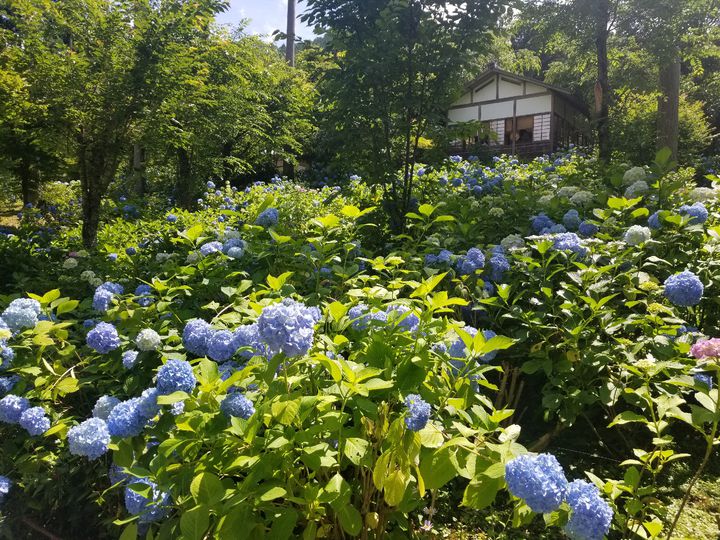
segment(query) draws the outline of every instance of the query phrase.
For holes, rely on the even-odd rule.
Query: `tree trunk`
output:
[[[39,198],[39,181],[35,173],[29,163],[22,159],[16,170],[19,177],[20,177],[23,202],[24,205],[30,204],[37,205]]]
[[[178,148],[177,152],[178,164],[178,170],[176,182],[176,196],[178,205],[185,208],[189,208],[192,204],[194,191],[192,187],[192,175],[190,155],[185,148]]]
[[[132,172],[133,186],[136,193],[139,197],[143,197],[146,191],[147,185],[145,173],[145,149],[138,142],[133,145],[133,151]]]
[[[101,191],[93,179],[90,179],[90,189],[83,190],[82,211],[83,218],[82,235],[83,245],[87,248],[94,248],[97,243],[97,233],[99,228],[101,204]]]
[[[290,66],[295,67],[295,36],[296,14],[296,0],[288,0],[286,43],[286,59]]]
[[[595,108],[599,155],[599,159],[604,162],[609,162],[611,157],[611,150],[609,120],[609,112],[610,94],[608,68],[608,51],[607,47],[609,16],[609,0],[597,0],[596,27],[596,42],[598,73],[595,89]]]
[[[677,160],[678,156],[679,128],[679,109],[681,64],[679,54],[676,50],[673,55],[660,66],[659,83],[661,93],[658,102],[657,149],[668,147],[672,153],[672,160]]]

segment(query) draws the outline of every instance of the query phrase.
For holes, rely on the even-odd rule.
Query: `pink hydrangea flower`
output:
[[[702,340],[697,342],[691,347],[690,354],[697,359],[702,359],[710,357],[720,357],[720,338],[710,338],[712,339]]]

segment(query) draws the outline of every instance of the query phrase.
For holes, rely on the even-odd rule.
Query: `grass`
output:
[[[20,222],[16,214],[22,209],[22,205],[18,203],[12,206],[5,206],[0,208],[0,227],[18,228]]]

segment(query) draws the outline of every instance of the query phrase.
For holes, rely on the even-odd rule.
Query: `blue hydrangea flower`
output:
[[[2,313],[2,318],[7,327],[14,333],[18,332],[26,328],[33,328],[36,324],[41,311],[41,306],[37,300],[26,298],[20,298],[12,301]]]
[[[457,262],[457,268],[460,275],[466,275],[473,274],[475,271],[483,268],[485,263],[485,257],[481,249],[475,248],[470,248],[464,256],[460,256]]]
[[[131,246],[131,247],[126,248],[125,251],[128,256],[132,256],[136,255],[137,252],[136,248]]]
[[[199,251],[203,256],[207,256],[214,253],[221,252],[223,248],[223,244],[218,241],[213,241],[205,243],[201,246]]]
[[[662,225],[661,221],[660,220],[660,212],[662,211],[655,211],[648,219],[648,226],[653,229],[660,229]]]
[[[139,435],[149,420],[143,413],[142,408],[142,402],[141,398],[133,398],[121,402],[112,408],[107,418],[107,425],[110,435],[120,437],[133,437]]]
[[[108,259],[112,262],[116,261],[118,257],[118,254],[116,253],[112,253],[108,254]]]
[[[166,220],[171,223],[173,223],[177,222],[178,217],[175,215],[171,213],[170,213],[166,216]]]
[[[233,333],[227,330],[216,330],[208,340],[207,348],[208,348],[207,354],[209,357],[217,362],[222,362],[228,360],[234,355],[237,350],[236,337]]]
[[[11,394],[10,394],[0,399],[0,422],[15,424],[19,423],[22,413],[30,407],[30,402],[25,398]]]
[[[705,386],[710,390],[714,389],[713,388],[713,378],[711,374],[707,372],[698,372],[693,375],[694,381]]]
[[[115,485],[121,483],[123,483],[133,477],[129,474],[124,471],[124,468],[114,464],[109,467],[108,476],[111,482],[111,485]]]
[[[563,233],[556,235],[553,239],[553,246],[556,250],[563,251],[570,251],[579,255],[583,256],[587,253],[587,249],[583,247],[580,238],[574,233]]]
[[[411,394],[406,397],[404,402],[407,408],[407,412],[405,418],[405,423],[407,428],[412,431],[420,431],[426,426],[431,414],[431,406],[426,402],[418,394]]]
[[[578,227],[578,231],[580,235],[587,238],[592,237],[599,231],[599,227],[595,224],[591,222],[587,221],[583,221]]]
[[[110,441],[110,434],[106,422],[99,418],[91,418],[72,428],[68,431],[67,438],[70,453],[74,455],[83,456],[87,457],[92,460],[96,459],[107,452]]]
[[[353,329],[360,331],[367,329],[370,325],[372,321],[387,322],[387,313],[383,311],[379,311],[371,312],[369,307],[365,304],[361,303],[348,309],[348,316],[352,321],[351,325]]]
[[[572,510],[569,520],[564,529],[570,540],[602,540],[609,531],[613,516],[613,512],[609,505],[600,495],[599,491],[594,485],[582,480],[576,480],[568,485],[566,499]]]
[[[510,269],[510,264],[506,256],[503,253],[497,252],[490,257],[488,268],[489,272],[489,276],[492,281],[499,282],[503,281],[504,273]]]
[[[140,351],[154,351],[160,348],[161,344],[162,344],[160,335],[154,329],[142,329],[136,338],[135,343]]]
[[[425,257],[425,265],[428,266],[450,264],[452,256],[452,254],[449,250],[443,249],[437,255],[433,254],[427,254]]]
[[[194,319],[187,322],[183,331],[183,343],[186,349],[191,353],[198,356],[206,356],[208,351],[208,342],[214,331],[211,325],[202,319]]]
[[[229,238],[223,245],[222,251],[227,255],[232,258],[237,259],[242,258],[245,252],[246,246],[246,242],[239,238]]]
[[[10,479],[4,476],[0,475],[0,504],[2,504],[5,498],[8,494],[12,485],[12,483]]]
[[[216,185],[211,181],[207,181],[206,185],[209,191],[215,189]],[[133,513],[135,513],[134,511]]]
[[[665,287],[664,293],[670,302],[677,306],[686,307],[697,305],[701,301],[704,291],[704,287],[698,276],[687,270],[671,276],[666,279],[664,283]]]
[[[121,285],[111,282],[106,282],[96,288],[93,299],[93,308],[98,311],[103,312],[107,311],[114,296],[114,295],[123,293],[124,289]]]
[[[237,392],[230,394],[221,402],[220,409],[227,417],[238,417],[247,420],[255,413],[255,409],[253,403],[240,392]]]
[[[87,336],[86,341],[89,347],[101,354],[105,354],[120,347],[120,339],[116,329],[112,324],[101,322],[90,331]]]
[[[465,359],[468,355],[468,351],[463,340],[458,337],[451,345],[448,350],[448,354],[453,358],[460,359]],[[493,351],[483,355],[478,358],[478,361],[486,363],[491,361],[497,356],[497,351]],[[474,338],[479,330],[471,326],[466,326],[461,329]],[[496,333],[491,330],[483,330],[483,336],[486,341],[496,337]],[[456,368],[460,369],[465,362],[450,361]]]
[[[4,377],[0,377],[0,396],[4,396],[9,393],[20,380],[20,376],[15,375]]]
[[[149,420],[155,417],[160,412],[160,407],[157,402],[159,394],[159,391],[155,388],[149,388],[143,391],[139,399],[138,407],[138,411],[141,416]]]
[[[93,303],[93,308],[100,312],[106,312],[109,308],[111,302],[114,296],[113,292],[103,289],[99,288],[94,292]]]
[[[133,515],[139,515],[139,523],[144,524],[155,522],[161,520],[167,515],[170,498],[169,494],[161,491],[155,483],[145,478],[128,480],[132,484],[125,488],[124,497],[125,505],[128,512]],[[140,484],[151,487],[151,498],[148,498],[130,489],[133,484]]]
[[[6,370],[10,368],[15,357],[15,351],[10,347],[4,346],[2,340],[0,340],[0,370]]]
[[[569,230],[573,231],[578,229],[581,223],[581,219],[577,210],[576,209],[572,209],[567,211],[563,218],[563,223],[565,227]]]
[[[568,232],[564,225],[560,224],[556,224],[551,227],[543,230],[541,234],[560,234]]]
[[[507,463],[505,469],[505,478],[509,491],[515,496],[524,500],[533,511],[539,513],[548,513],[557,510],[563,501],[568,487],[568,483],[561,466],[553,455],[548,454],[532,455],[524,454]]]
[[[150,305],[156,300],[151,296],[152,292],[152,287],[146,284],[141,284],[135,289],[136,302],[143,307],[146,307]]]
[[[274,208],[268,208],[260,213],[256,219],[254,224],[264,227],[270,227],[274,226],[278,223],[279,219],[279,213],[278,209]]]
[[[221,380],[225,381],[228,380],[231,375],[241,368],[236,362],[232,361],[226,361],[218,366],[218,370]]]
[[[185,408],[185,402],[183,401],[179,401],[174,403],[170,406],[170,411],[172,415],[177,416],[183,413]]]
[[[270,305],[264,308],[257,322],[260,336],[267,345],[271,354],[282,353],[289,357],[301,356],[307,353],[312,346],[314,338],[314,328],[321,317],[318,307],[308,307],[303,304],[286,297],[282,302]]]
[[[111,412],[115,406],[121,403],[119,399],[113,396],[107,395],[103,395],[97,400],[93,410],[92,416],[106,421]]]
[[[51,423],[49,419],[47,418],[45,410],[41,407],[32,407],[25,410],[21,415],[19,421],[20,426],[26,430],[31,436],[37,436],[41,435],[50,429]]]
[[[234,346],[240,357],[249,359],[256,355],[265,355],[265,346],[261,341],[257,323],[247,325],[244,325],[237,328],[234,333]]]
[[[166,362],[158,371],[157,376],[157,389],[161,395],[167,395],[179,391],[190,393],[194,388],[197,382],[191,365],[187,361],[172,359]]]
[[[94,327],[97,323],[98,322],[92,319],[88,319],[83,322],[83,327],[86,328],[90,328]]]
[[[407,306],[399,304],[389,306],[386,310],[388,320],[397,321],[397,325],[406,331],[415,332],[419,326],[420,320],[417,314]]]
[[[123,353],[122,358],[123,367],[128,370],[132,369],[135,365],[139,354],[138,351],[130,350]]]
[[[691,217],[690,224],[702,224],[707,220],[708,216],[708,211],[704,205],[699,202],[697,202],[692,205],[684,205],[679,208],[678,213],[687,216]]]
[[[536,234],[540,234],[543,230],[552,228],[556,224],[545,213],[541,213],[532,218],[531,226],[533,230]]]

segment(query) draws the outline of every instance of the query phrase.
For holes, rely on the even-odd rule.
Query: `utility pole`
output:
[[[290,66],[295,67],[295,36],[296,14],[296,0],[288,0],[286,43],[286,59]]]

